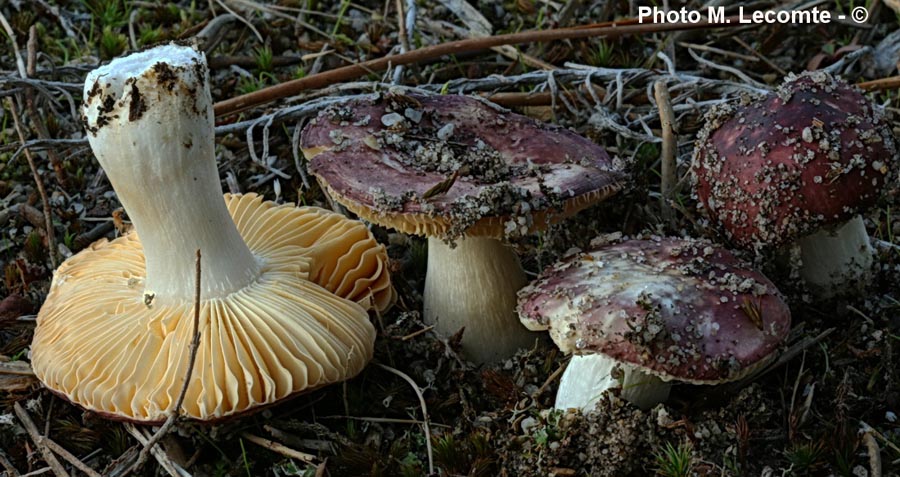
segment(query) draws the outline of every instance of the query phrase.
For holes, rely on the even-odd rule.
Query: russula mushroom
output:
[[[527,281],[516,254],[502,240],[540,230],[552,222],[607,198],[622,187],[624,179],[603,148],[567,130],[514,114],[471,97],[388,94],[346,103],[322,112],[303,132],[301,144],[311,170],[330,196],[364,219],[405,233],[428,236],[428,265],[424,294],[425,319],[444,337],[463,329],[462,348],[469,360],[488,363],[512,355],[517,349],[534,345],[535,336],[518,324],[515,314],[516,293]]]
[[[205,56],[191,48],[170,44],[123,57],[91,72],[86,79],[83,111],[91,146],[137,230],[112,241],[100,241],[64,262],[55,273],[48,296],[39,313],[32,348],[32,366],[37,377],[53,392],[87,409],[112,418],[146,422],[163,421],[180,394],[187,369],[192,330],[195,250],[202,250],[200,345],[181,413],[197,420],[213,420],[240,414],[298,393],[350,378],[359,372],[372,357],[375,332],[365,309],[388,307],[393,299],[384,247],[376,243],[363,224],[322,209],[275,205],[255,195],[222,195],[215,159],[213,117]]]
[[[713,109],[698,139],[692,168],[700,205],[710,219],[735,245],[760,250],[798,244],[802,262],[798,271],[813,293],[827,298],[854,281],[864,281],[873,259],[873,252],[860,214],[872,207],[897,169],[897,151],[890,126],[884,122],[878,110],[856,89],[824,72],[813,72],[789,77],[774,93],[737,106],[727,106]]]
[[[746,268],[729,252],[706,241],[670,238],[613,241],[588,252],[578,253],[551,266],[519,293],[519,314],[524,325],[533,330],[549,330],[550,336],[563,352],[574,354],[561,379],[556,401],[556,408],[590,410],[605,390],[619,386],[623,398],[642,408],[649,408],[667,399],[671,383],[716,384],[739,379],[766,364],[775,354],[786,337],[790,327],[790,312],[774,285],[760,273]]]

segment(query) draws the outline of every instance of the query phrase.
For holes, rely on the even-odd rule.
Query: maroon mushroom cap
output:
[[[471,97],[386,94],[373,99],[352,101],[324,111],[303,130],[301,146],[313,173],[334,198],[364,218],[405,232],[453,239],[465,235],[499,237],[524,233],[543,227],[549,220],[570,215],[617,192],[624,184],[624,176],[602,147],[568,130],[514,114]]]
[[[730,106],[713,109],[707,119],[707,124],[698,139],[692,168],[699,200],[707,215],[735,243],[743,247],[781,246],[827,225],[842,223],[873,205],[896,168],[897,154],[891,129],[859,90],[821,71],[788,78],[775,93],[736,107]]]
[[[531,330],[548,330],[561,351],[581,354],[600,353],[663,378],[702,384],[711,384],[738,379],[767,362],[786,338],[790,325],[790,312],[774,285],[763,275],[746,267],[729,252],[707,241],[671,238],[647,240],[633,239],[611,244],[567,258],[544,271],[536,281],[520,291],[518,308],[521,321]]]

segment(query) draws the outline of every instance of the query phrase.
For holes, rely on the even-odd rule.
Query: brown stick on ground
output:
[[[365,75],[371,72],[383,71],[386,67],[415,63],[441,57],[484,50],[496,46],[604,36],[608,38],[656,32],[716,28],[723,28],[741,25],[736,17],[726,19],[726,23],[711,23],[707,22],[691,23],[635,24],[629,20],[626,24],[616,23],[606,26],[592,26],[584,28],[567,28],[525,32],[467,39],[439,44],[392,56],[383,57],[300,78],[216,103],[214,109],[216,116],[224,116],[290,96],[295,95],[304,90],[319,88]]]
[[[46,437],[41,437],[41,443],[47,446],[49,449],[80,470],[90,477],[102,477],[102,475],[84,463],[74,455],[51,439]]]
[[[891,89],[900,89],[900,76],[894,76],[890,77],[884,78],[858,83],[857,86],[866,91],[881,91]]]
[[[674,218],[674,212],[670,205],[676,182],[676,173],[677,137],[674,130],[675,118],[668,89],[664,81],[656,81],[654,85],[654,95],[659,111],[662,133],[662,144],[660,173],[661,177],[660,190],[661,194],[660,203],[663,218],[671,224]]]
[[[60,477],[68,477],[69,475],[56,457],[48,447],[42,442],[42,438],[35,424],[26,410],[16,401],[14,404],[14,411],[23,425],[32,440],[38,448],[44,460],[52,470],[54,474]]]
[[[249,441],[262,447],[287,457],[297,459],[305,463],[314,464],[317,458],[313,455],[295,450],[277,442],[245,432],[240,435],[241,437]]]

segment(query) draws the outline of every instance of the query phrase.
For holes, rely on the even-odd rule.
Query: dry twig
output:
[[[56,454],[90,477],[101,477],[101,474],[85,464],[74,455],[54,441],[46,437],[41,437],[41,443],[47,447]]]
[[[659,80],[654,83],[654,95],[659,111],[662,134],[661,166],[660,170],[661,178],[660,190],[661,194],[660,201],[663,218],[672,225],[674,219],[673,209],[669,206],[676,182],[676,173],[677,137],[674,130],[675,117],[672,108],[669,91],[664,81]]]
[[[713,24],[706,22],[693,23],[633,24],[579,28],[556,29],[523,32],[479,38],[472,38],[425,47],[403,54],[379,58],[300,78],[216,103],[214,107],[216,116],[227,115],[293,95],[305,90],[319,88],[361,76],[376,71],[383,71],[386,67],[415,63],[445,56],[485,50],[496,46],[604,36],[610,38],[655,32],[727,27],[740,25],[735,19],[731,23]]]
[[[201,252],[198,248],[196,252],[195,277],[195,288],[193,322],[193,338],[190,344],[188,365],[182,387],[174,406],[169,410],[167,418],[163,424],[146,442],[136,461],[123,475],[126,475],[141,468],[157,444],[173,427],[182,407],[192,376],[198,348],[200,335],[199,328],[199,320],[201,301]]]
[[[862,439],[866,447],[869,458],[870,470],[870,477],[882,477],[882,469],[881,454],[879,446],[872,432],[866,431],[863,434]]]
[[[68,473],[50,449],[44,442],[35,424],[26,410],[16,401],[14,404],[14,411],[40,452],[44,460],[52,470],[54,474],[60,477],[68,477]]]
[[[5,470],[9,477],[19,477],[19,473],[17,469],[11,463],[2,449],[0,449],[0,464]]]
[[[133,436],[145,448],[149,448],[159,464],[171,477],[190,477],[190,474],[172,461],[160,446],[148,446],[151,437],[148,432],[144,431],[143,432],[130,422],[124,425],[127,432]],[[120,476],[126,474],[119,474]]]
[[[306,463],[312,464],[316,463],[316,457],[313,455],[295,450],[277,442],[244,432],[241,437],[255,444],[289,458],[297,459]]]

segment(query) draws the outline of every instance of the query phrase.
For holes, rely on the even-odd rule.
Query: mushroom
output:
[[[897,169],[897,151],[890,126],[884,122],[879,111],[855,88],[820,71],[790,77],[772,94],[735,106],[716,107],[708,116],[706,126],[699,136],[692,167],[700,205],[710,219],[735,245],[760,251],[795,244],[799,246],[802,263],[798,272],[815,295],[828,298],[855,281],[864,282],[873,261],[873,252],[860,214],[873,206]]]
[[[181,413],[196,420],[214,420],[243,413],[305,391],[350,378],[359,372],[372,357],[375,332],[365,309],[389,307],[393,299],[384,247],[376,243],[364,224],[321,209],[277,205],[253,194],[223,196],[215,163],[213,117],[205,56],[191,48],[170,44],[123,57],[91,72],[86,79],[83,111],[90,143],[137,231],[110,241],[102,240],[68,259],[55,272],[46,301],[39,312],[31,354],[34,373],[50,390],[84,408],[112,418],[146,422],[161,422],[171,410],[184,384],[193,329],[195,250],[202,250],[202,297],[199,314],[200,343]]]
[[[790,312],[774,285],[760,273],[746,268],[728,251],[701,240],[670,238],[614,241],[587,252],[578,253],[551,266],[519,293],[518,311],[523,324],[532,330],[549,330],[551,337],[563,352],[574,354],[561,379],[555,406],[559,409],[577,408],[590,411],[605,390],[618,387],[623,398],[645,410],[667,399],[671,383],[716,384],[739,379],[761,368],[773,357],[786,337],[790,327]]]
[[[489,362],[510,356],[520,348],[534,345],[535,336],[517,323],[515,312],[516,291],[528,283],[516,254],[502,239],[539,231],[551,223],[605,199],[622,188],[624,177],[601,147],[565,129],[532,120],[467,96],[435,96],[391,93],[332,107],[323,112],[304,129],[301,144],[311,171],[331,197],[362,218],[410,234],[428,236],[428,265],[424,294],[425,320],[445,337],[464,329],[461,346],[466,356],[476,362]]]

